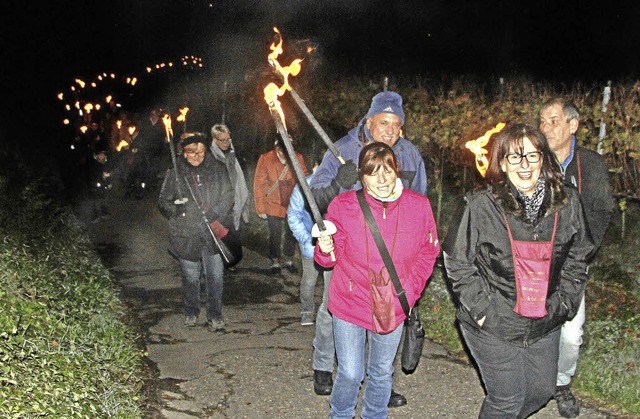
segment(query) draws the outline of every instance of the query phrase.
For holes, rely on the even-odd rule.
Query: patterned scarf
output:
[[[545,176],[541,173],[537,182],[536,188],[533,194],[530,196],[525,195],[516,188],[516,191],[520,200],[523,205],[526,219],[533,224],[537,220],[545,195]]]

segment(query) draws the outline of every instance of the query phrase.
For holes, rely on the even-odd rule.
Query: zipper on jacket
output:
[[[387,202],[383,203],[383,219],[386,219],[386,213],[387,203],[385,203]]]
[[[525,348],[529,347],[529,345],[528,338],[531,331],[531,327],[533,322],[533,320],[530,320],[527,328],[526,333],[523,340],[523,347]]]

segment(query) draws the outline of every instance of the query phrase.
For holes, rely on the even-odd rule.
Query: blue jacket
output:
[[[290,199],[289,205],[287,211],[287,220],[290,228],[295,238],[297,239],[302,257],[309,259],[313,259],[314,255],[314,246],[312,243],[311,229],[314,224],[314,220],[309,212],[305,207],[306,200],[301,190],[299,185],[296,185]],[[310,174],[306,179],[308,184],[312,181],[314,174]]]
[[[424,161],[417,148],[407,139],[401,136],[392,148],[398,160],[401,169],[400,176],[404,187],[425,196],[427,192],[427,179]],[[321,212],[325,212],[329,204],[337,195],[346,191],[333,180],[337,174],[340,163],[329,150],[325,154],[321,163],[310,185],[319,208]],[[335,145],[345,161],[352,160],[357,166],[360,153],[363,147],[363,140],[367,143],[373,140],[365,126],[366,118],[363,118],[357,126],[349,131],[347,135],[337,141]],[[362,188],[360,181],[354,185],[353,190],[358,190]]]

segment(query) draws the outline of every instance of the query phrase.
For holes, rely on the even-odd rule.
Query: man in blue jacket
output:
[[[391,146],[399,161],[401,169],[400,177],[404,187],[426,196],[427,192],[427,181],[424,161],[417,148],[408,140],[401,136],[405,118],[401,97],[397,92],[385,91],[374,96],[369,110],[363,119],[341,139],[334,144],[345,161],[343,165],[331,152],[327,151],[310,185],[320,211],[324,213],[335,196],[349,190],[357,190],[362,188],[359,178],[357,164],[359,155],[363,147],[372,141],[383,142]],[[324,277],[325,284],[322,304],[318,309],[316,320],[316,334],[314,340],[313,368],[314,372],[314,389],[317,395],[330,395],[333,384],[332,375],[334,367],[335,351],[332,328],[332,319],[327,309],[328,289],[331,271],[326,271]],[[398,407],[407,404],[406,397],[392,390],[388,407]]]

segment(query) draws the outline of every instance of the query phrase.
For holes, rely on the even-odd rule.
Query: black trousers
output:
[[[283,254],[285,258],[291,259],[294,255],[296,243],[296,240],[285,218],[271,216],[267,216],[267,220],[269,231],[269,257],[272,259],[279,259]],[[284,236],[284,243],[283,240],[283,234]]]

